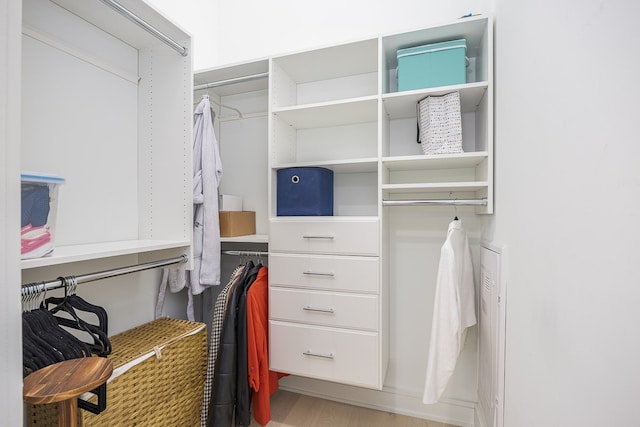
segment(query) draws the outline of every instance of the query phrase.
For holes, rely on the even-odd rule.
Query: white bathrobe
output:
[[[441,250],[441,255],[437,278],[435,299],[424,392],[423,397],[423,403],[428,404],[436,403],[441,396],[455,368],[458,356],[465,343],[467,328],[476,323],[475,306],[475,295],[472,260],[467,237],[460,220],[454,220],[449,225],[447,238]]]
[[[193,193],[194,213],[193,236],[193,270],[189,271],[177,269],[164,269],[158,301],[156,308],[156,318],[161,317],[167,283],[171,292],[176,293],[187,287],[188,293],[187,318],[194,321],[193,296],[202,293],[208,286],[216,286],[220,284],[220,238],[218,208],[218,190],[219,182],[222,176],[222,167],[217,140],[214,132],[212,111],[209,96],[204,96],[194,113],[193,144]]]

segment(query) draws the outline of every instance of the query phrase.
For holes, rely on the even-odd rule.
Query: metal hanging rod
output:
[[[454,205],[483,206],[487,206],[487,199],[426,199],[422,200],[383,200],[383,206],[401,206],[424,205]]]
[[[261,79],[266,78],[269,76],[268,72],[261,73],[250,75],[234,78],[223,80],[206,83],[194,86],[194,91],[196,90],[207,89],[226,85],[247,82]]]
[[[187,48],[181,45],[154,27],[114,0],[99,0],[101,1],[116,11],[148,32],[179,53],[183,56],[187,56],[189,52]]]
[[[221,252],[225,255],[240,256],[268,256],[270,252],[260,251],[246,251],[230,250],[226,250]]]
[[[118,276],[175,264],[187,262],[188,258],[186,254],[179,257],[156,261],[103,271],[75,276],[75,282],[79,284]],[[22,285],[22,294],[35,290],[41,292],[65,287],[65,280],[61,278],[57,279],[45,282],[36,282]]]

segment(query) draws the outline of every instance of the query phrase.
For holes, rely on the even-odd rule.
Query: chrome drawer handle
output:
[[[333,353],[326,354],[314,353],[309,350],[308,350],[304,352],[303,351],[303,355],[316,357],[330,359],[334,359],[335,357]]]
[[[334,238],[334,236],[322,235],[303,235],[302,237],[305,239],[324,239],[333,240]]]
[[[307,271],[303,271],[303,274],[306,275],[325,276],[329,277],[333,277],[336,275],[332,272],[321,272]]]
[[[334,313],[334,309],[332,308],[315,308],[310,306],[306,306],[302,308],[302,309],[306,311],[320,312],[325,313],[329,313],[333,314]]]

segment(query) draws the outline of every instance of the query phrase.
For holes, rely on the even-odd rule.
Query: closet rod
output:
[[[225,250],[221,252],[225,255],[240,256],[268,256],[270,252],[260,251],[245,251],[229,250]]]
[[[458,205],[481,206],[487,206],[487,199],[425,199],[423,200],[383,200],[383,206],[401,206],[424,205]]]
[[[179,263],[187,262],[188,258],[186,254],[179,257],[145,263],[114,269],[75,276],[75,281],[79,284],[137,272],[150,269],[162,267]],[[40,292],[64,287],[65,281],[61,278],[45,282],[36,282],[22,285],[22,294],[28,293],[31,290],[36,289]]]
[[[99,0],[107,5],[148,32],[179,53],[183,56],[188,56],[188,48],[184,47],[154,27],[114,0]]]
[[[206,83],[194,86],[194,91],[196,90],[207,89],[226,85],[247,82],[265,78],[269,76],[269,72],[261,73],[234,78],[223,80]]]

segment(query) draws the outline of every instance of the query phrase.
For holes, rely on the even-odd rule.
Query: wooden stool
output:
[[[60,427],[75,427],[77,423],[77,400],[80,395],[96,388],[106,382],[113,372],[113,366],[111,361],[102,357],[87,357],[68,360],[47,366],[32,373],[25,378],[23,384],[23,398],[27,403],[36,404],[54,403],[58,402]]]

